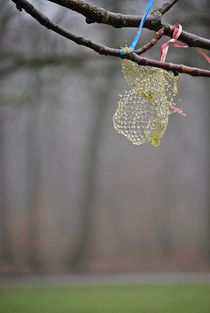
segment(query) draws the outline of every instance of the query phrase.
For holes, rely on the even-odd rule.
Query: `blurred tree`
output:
[[[79,230],[80,229],[75,250],[70,252],[71,256],[69,266],[70,270],[77,271],[81,271],[85,269],[86,263],[90,256],[93,237],[92,232],[94,229],[94,204],[96,188],[98,168],[98,152],[101,144],[101,140],[104,129],[103,129],[105,117],[111,95],[111,90],[113,90],[116,83],[116,73],[111,66],[109,66],[104,76],[104,80],[102,87],[94,91],[94,98],[97,99],[95,109],[94,121],[91,122],[91,130],[89,136],[88,150],[86,154],[85,175],[83,180],[84,186],[81,197],[80,222]],[[113,1],[109,0],[107,5],[110,5],[111,9],[115,11],[120,11],[122,1],[118,0]],[[116,33],[111,29],[108,34],[107,42],[111,44],[116,41]]]
[[[26,157],[26,177],[22,177],[21,183],[26,184],[27,204],[25,219],[27,223],[27,231],[24,240],[26,245],[25,250],[25,262],[34,274],[45,270],[43,263],[43,253],[40,248],[43,237],[44,217],[44,211],[46,207],[43,191],[42,177],[43,163],[42,156],[43,144],[40,139],[39,130],[43,125],[40,106],[43,102],[43,92],[47,90],[48,81],[40,70],[48,67],[52,67],[64,72],[69,67],[72,75],[73,68],[80,71],[84,77],[91,77],[92,73],[84,70],[86,62],[92,61],[91,55],[72,49],[70,54],[64,54],[65,46],[59,44],[55,37],[51,37],[48,32],[44,32],[29,19],[14,18],[15,10],[8,7],[6,0],[0,3],[0,34],[1,38],[0,51],[0,82],[7,82],[1,85],[1,91],[0,95],[2,103],[10,104],[14,103],[22,106],[28,104],[25,117]],[[85,157],[85,169],[79,208],[79,219],[78,235],[74,249],[68,247],[68,269],[78,271],[84,270],[91,255],[91,248],[94,244],[95,211],[94,204],[97,186],[97,176],[99,168],[99,149],[101,144],[104,125],[104,119],[111,94],[116,82],[115,72],[111,63],[106,62],[107,70],[103,77],[103,85],[96,84],[97,89],[93,91],[92,100],[95,114],[89,125],[87,150]],[[0,234],[1,260],[14,261],[14,252],[12,248],[8,197],[10,191],[6,181],[8,170],[5,160],[4,144],[7,140],[4,131],[5,118],[3,110],[0,110],[0,196]],[[170,256],[176,244],[173,231],[171,213],[172,209],[169,208],[169,204],[174,195],[173,188],[168,182],[168,175],[165,171],[157,189],[160,196],[157,205],[158,213],[155,217],[155,230],[160,252],[164,257]],[[122,10],[125,1],[110,1],[103,2],[105,6],[117,12]],[[50,121],[46,128],[47,137],[51,143],[55,135],[54,122]],[[116,32],[111,29],[107,31],[106,41],[110,44],[117,44]],[[10,86],[15,90],[14,96],[8,98],[4,89],[5,85]],[[171,159],[166,165],[174,175],[177,171],[177,166],[170,166]],[[60,23],[63,17],[64,10],[58,12],[55,22]],[[209,229],[208,225],[207,232],[207,246],[209,261],[210,263]],[[24,75],[25,88],[19,88],[23,75]],[[5,27],[11,23],[9,37]],[[9,78],[19,77],[16,82],[9,82]],[[183,12],[185,12],[188,5],[186,1]],[[47,154],[52,158],[50,147]],[[69,209],[72,210],[72,204],[68,202]],[[26,37],[23,45],[20,40]],[[150,245],[151,242],[145,241],[145,245]],[[58,75],[60,80],[64,79],[62,75]],[[208,209],[208,221],[210,221],[209,208]],[[100,68],[100,75],[104,73]],[[177,205],[173,199],[173,206]],[[25,31],[25,36],[20,34]],[[89,97],[92,92],[87,92]],[[49,109],[53,111],[53,105]],[[55,182],[56,188],[59,183]],[[14,24],[16,31],[14,35]],[[126,215],[124,211],[123,220]]]
[[[51,66],[58,66],[62,72],[68,65],[73,70],[82,64],[90,60],[85,53],[81,55],[74,53],[66,55],[46,52],[51,47],[58,46],[56,38],[52,38],[39,31],[36,26],[28,21],[22,21],[14,18],[15,11],[7,5],[8,1],[4,0],[0,4],[0,34],[1,38],[0,47],[0,78],[1,88],[0,97],[1,105],[12,107],[13,103],[16,109],[18,105],[22,110],[25,106],[27,113],[26,130],[26,175],[25,179],[27,183],[27,209],[25,218],[26,224],[26,234],[24,238],[25,256],[24,262],[28,270],[34,273],[39,273],[43,271],[42,258],[40,254],[40,241],[41,223],[44,206],[42,202],[44,199],[42,189],[42,174],[41,161],[42,147],[39,141],[40,115],[40,107],[42,95],[42,91],[48,82],[42,80],[41,69]],[[3,108],[0,107],[0,175],[1,176],[0,185],[0,263],[5,263],[10,270],[13,263],[15,262],[10,235],[8,198],[9,192],[7,189],[6,177],[7,169],[4,158],[4,142],[5,138],[4,125],[5,116]],[[28,53],[21,52],[20,46],[16,46],[12,39],[13,36],[10,28],[12,21],[20,32],[23,23],[28,23],[29,28],[33,35],[28,43],[24,43],[28,49]],[[17,83],[17,91],[11,92],[12,96],[3,88],[9,77],[16,77],[17,74],[24,75],[29,78],[24,80],[25,85],[24,88]],[[56,11],[55,20],[60,21],[64,18],[65,14],[63,9]],[[42,45],[42,52],[38,49]]]
[[[13,265],[14,261],[13,257],[14,257],[12,250],[12,246],[10,234],[9,214],[8,195],[6,175],[5,168],[6,167],[4,150],[5,136],[4,121],[5,117],[4,112],[2,105],[3,105],[1,97],[1,91],[0,93],[0,264],[3,268],[3,272],[13,271]],[[13,13],[8,9],[6,0],[0,3],[0,38],[2,38],[8,26],[13,15]],[[3,48],[3,40],[0,40],[0,52]],[[0,67],[4,66],[3,65],[4,59],[0,58]],[[0,70],[0,85],[2,80],[1,74]]]
[[[11,240],[10,236],[9,215],[9,208],[7,198],[8,193],[7,192],[7,188],[5,168],[4,147],[4,119],[2,111],[2,109],[0,106],[0,266],[2,266],[4,271],[6,272],[13,271],[13,257]]]
[[[44,206],[43,207],[42,184],[41,162],[40,158],[42,149],[38,141],[38,137],[40,104],[42,87],[42,82],[38,72],[36,71],[34,74],[34,93],[33,91],[34,99],[34,104],[31,103],[32,106],[29,113],[26,129],[27,143],[26,147],[27,151],[27,167],[26,171],[27,175],[27,196],[28,200],[27,207],[27,213],[28,217],[26,242],[26,259],[31,271],[34,273],[39,273],[43,271],[43,265],[41,260],[40,249],[40,243],[41,223]]]
[[[210,190],[210,159],[209,157],[210,153],[209,144],[206,145],[207,149],[206,153],[208,157],[208,163],[207,168],[209,169],[207,175],[207,199],[208,203],[207,204],[207,234],[206,238],[207,252],[207,257],[209,265],[210,263]],[[197,22],[202,24],[204,27],[207,34],[209,31],[210,19],[210,15],[205,13],[206,11],[205,9],[197,18],[196,17]],[[207,115],[206,113],[207,120],[205,121],[207,126],[207,132],[209,138],[210,132],[210,127],[209,118],[210,114],[209,103],[207,106]],[[207,12],[209,12],[210,6],[210,2],[209,0],[205,0],[205,6],[207,9]],[[205,90],[209,90],[209,84],[210,83],[206,82],[204,88]]]

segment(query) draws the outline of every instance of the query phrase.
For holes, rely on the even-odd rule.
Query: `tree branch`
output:
[[[86,23],[101,23],[110,25],[117,28],[128,27],[138,27],[141,20],[142,16],[128,15],[117,13],[112,12],[80,0],[47,0],[77,12],[81,14],[86,17]],[[210,40],[193,34],[182,30],[179,40],[185,43],[190,46],[195,47],[199,47],[205,49],[210,50]],[[154,16],[150,15],[145,22],[144,27],[154,31],[157,31],[162,28],[161,18],[155,15]],[[166,13],[174,5],[179,1],[177,0],[172,0],[163,5],[158,11],[162,14]],[[172,37],[173,30],[173,26],[169,24],[166,25],[168,26],[164,26],[165,30],[165,35]]]
[[[198,68],[186,66],[182,64],[178,64],[162,62],[155,60],[144,58],[139,56],[133,52],[129,54],[128,59],[129,59],[135,62],[140,65],[147,66],[151,66],[159,68],[161,68],[168,71],[172,71],[176,74],[177,72],[187,74],[193,76],[197,76],[210,77],[210,71]]]
[[[71,69],[76,68],[82,65],[91,59],[90,56],[89,57],[87,53],[82,54],[74,53],[75,54],[62,55],[48,54],[40,56],[36,56],[24,57],[21,55],[17,55],[9,52],[9,53],[0,52],[0,59],[7,59],[11,58],[13,61],[11,65],[0,67],[0,79],[4,78],[6,75],[6,77],[10,74],[14,73],[14,71],[20,70],[24,70],[38,68],[42,68],[48,66],[58,66],[60,67],[65,65],[65,67],[67,66],[71,66]]]
[[[171,0],[167,2],[168,3],[163,4],[161,8],[157,10],[162,14],[162,15],[169,11],[179,0]]]
[[[161,28],[155,35],[151,41],[147,43],[139,49],[135,50],[135,53],[139,55],[144,53],[148,50],[150,49],[157,44],[157,42],[161,39],[164,34],[164,28]]]
[[[127,15],[118,13],[115,13],[96,6],[87,2],[80,0],[49,0],[47,1],[52,2],[64,7],[65,7],[82,15],[85,17],[88,24],[92,23],[96,23],[107,24],[117,28],[128,27],[138,27],[139,24],[142,18],[142,16]],[[160,27],[160,23],[159,19],[152,16],[149,16],[145,22],[144,27],[153,30],[158,30]]]
[[[120,50],[118,49],[110,48],[87,39],[80,37],[76,36],[75,34],[71,33],[50,21],[50,19],[46,16],[37,10],[32,4],[25,0],[10,0],[12,1],[23,9],[41,24],[47,28],[72,41],[76,43],[87,47],[102,55],[108,55],[118,57],[120,57]],[[158,67],[163,69],[172,71],[182,73],[188,74],[194,76],[201,76],[210,77],[210,71],[196,68],[189,67],[187,66],[170,63],[165,63],[158,61],[152,60],[138,56],[136,53],[129,53],[127,58],[137,63],[137,64],[145,66],[145,65],[150,66]]]
[[[65,7],[71,10],[81,14],[86,17],[86,22],[89,23],[95,23],[93,22],[107,24],[111,25],[115,27],[125,27],[127,22],[131,23],[134,17],[138,19],[138,24],[141,20],[142,17],[138,16],[128,15],[121,14],[112,12],[96,6],[85,1],[81,0],[48,0],[49,2],[53,2],[63,7]],[[155,16],[150,16],[147,20],[144,27],[154,30],[154,27],[159,27],[160,21]],[[170,0],[157,10],[163,15],[173,7],[179,0]],[[138,26],[138,25],[134,25],[134,27]]]

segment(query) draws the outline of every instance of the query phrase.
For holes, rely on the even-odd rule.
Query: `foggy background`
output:
[[[158,148],[153,148],[150,144],[135,146],[113,129],[112,120],[120,94],[129,88],[121,73],[121,59],[100,56],[84,47],[76,45],[41,26],[24,12],[18,12],[11,1],[1,0],[0,5],[0,274],[32,274],[86,272],[200,270],[207,270],[210,266],[210,209],[209,176],[210,172],[209,147],[210,124],[209,79],[182,75],[178,105],[187,113],[186,118],[174,113],[170,118],[167,129]],[[57,23],[77,34],[116,48],[130,43],[135,33],[135,29],[115,29],[105,25],[93,24],[87,25],[83,17],[46,1],[32,1],[37,6]],[[181,1],[165,17],[166,23],[180,22],[185,30],[209,37],[209,14],[210,1]],[[171,47],[168,56],[169,61],[205,68],[209,66],[194,48],[178,49]],[[90,1],[109,10],[130,14],[142,14],[146,1],[94,0]],[[169,39],[165,37],[159,44],[145,55],[159,60],[160,44]],[[155,33],[144,29],[140,45],[150,40]],[[155,8],[166,1],[155,1]]]

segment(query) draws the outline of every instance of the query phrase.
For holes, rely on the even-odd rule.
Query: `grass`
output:
[[[150,285],[96,286],[92,286],[50,287],[44,287],[40,288],[34,287],[28,288],[24,287],[16,288],[0,288],[0,313],[210,313],[210,285]]]

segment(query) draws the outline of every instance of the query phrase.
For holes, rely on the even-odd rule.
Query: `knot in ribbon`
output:
[[[165,62],[167,55],[170,44],[171,45],[175,46],[173,47],[184,48],[188,48],[188,46],[180,43],[177,43],[177,39],[180,37],[182,30],[182,26],[178,23],[177,22],[174,26],[174,30],[172,36],[172,38],[161,46],[160,60],[161,62]]]
[[[180,36],[182,32],[182,25],[181,25],[178,23],[177,22],[174,26],[173,35],[172,33],[172,38],[161,46],[160,59],[161,62],[165,62],[167,55],[170,44],[171,45],[175,46],[173,47],[182,48],[189,48],[189,46],[184,44],[178,43],[177,42],[177,41]],[[210,65],[210,57],[200,49],[199,48],[195,48],[206,60]]]

